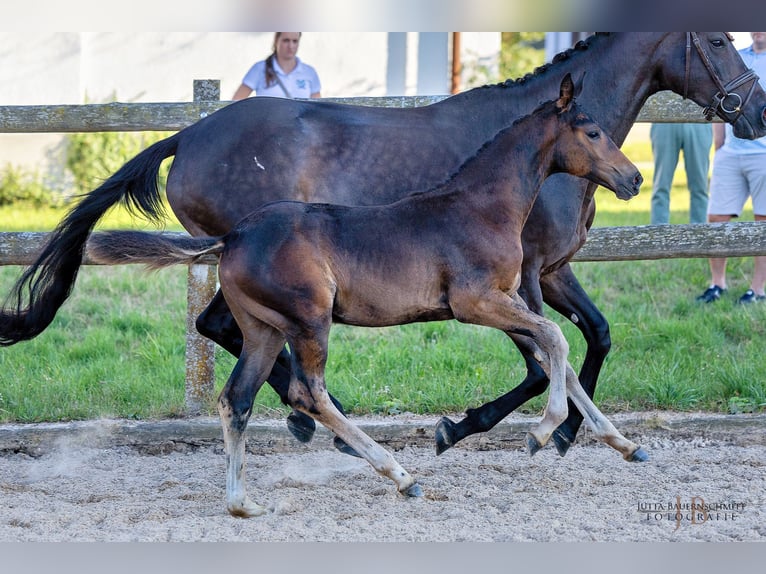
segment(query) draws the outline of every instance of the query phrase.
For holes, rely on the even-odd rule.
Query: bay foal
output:
[[[376,327],[449,319],[501,329],[505,333],[527,337],[542,368],[551,381],[549,399],[542,419],[526,438],[532,454],[542,447],[567,415],[567,394],[582,413],[596,436],[620,452],[626,460],[645,460],[645,451],[622,436],[589,399],[567,361],[568,345],[556,324],[529,310],[518,294],[522,257],[521,232],[544,178],[555,172],[567,172],[607,187],[623,200],[636,195],[642,180],[636,168],[574,100],[576,89],[569,74],[561,82],[559,98],[548,102],[497,135],[445,183],[429,191],[416,193],[387,206],[356,207],[283,201],[270,204],[245,217],[225,237],[173,238],[138,232],[113,232],[94,235],[89,246],[92,258],[103,263],[138,262],[158,267],[180,262],[190,262],[205,254],[220,254],[219,275],[222,291],[244,335],[243,351],[218,401],[227,455],[227,506],[231,515],[256,517],[266,509],[248,498],[245,486],[245,431],[256,393],[268,376],[286,341],[290,345],[293,367],[289,390],[290,403],[330,429],[408,496],[422,495],[420,485],[390,454],[340,413],[328,396],[324,377],[331,323]]]

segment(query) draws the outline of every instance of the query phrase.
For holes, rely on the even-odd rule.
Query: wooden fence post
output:
[[[187,292],[186,345],[185,366],[186,370],[185,399],[187,414],[199,414],[203,408],[213,398],[215,382],[215,344],[198,333],[195,323],[197,318],[211,300],[217,290],[216,277],[216,266],[199,264],[189,266],[187,278]],[[194,80],[194,101],[220,101],[220,80]]]

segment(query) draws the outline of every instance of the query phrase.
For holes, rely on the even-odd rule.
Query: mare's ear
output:
[[[574,82],[574,89],[573,98],[579,97],[582,92],[586,72],[584,71],[580,77]]]

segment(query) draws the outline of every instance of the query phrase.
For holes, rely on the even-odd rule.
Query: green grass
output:
[[[0,350],[0,421],[46,421],[109,417],[154,418],[180,416],[184,411],[185,298],[186,270],[180,267],[149,274],[134,266],[104,268],[85,266],[73,294],[50,327],[36,339]],[[762,374],[762,345],[766,328],[766,306],[740,308],[734,304],[738,295],[748,287],[752,258],[729,260],[729,295],[714,305],[700,306],[693,301],[709,282],[707,260],[697,259],[573,264],[579,280],[610,322],[613,345],[602,372],[595,400],[606,411],[661,409],[751,412],[766,409],[766,379]],[[436,413],[461,411],[500,396],[524,378],[523,363],[509,339],[497,332],[451,321],[378,329],[337,326],[332,330],[327,377],[329,387],[352,413]],[[596,226],[648,224],[651,181],[651,153],[646,143],[628,141],[623,149],[641,168],[647,181],[640,196],[626,204],[604,190],[598,190]],[[47,230],[60,219],[62,211],[0,210],[0,230]],[[547,315],[560,323],[570,344],[570,361],[578,369],[586,349],[578,329],[549,309]],[[682,168],[677,174],[671,200],[673,222],[684,223],[689,202]],[[256,398],[256,412],[286,412],[266,386]],[[216,370],[217,388],[222,387],[235,361],[219,351]],[[20,271],[19,267],[0,268],[0,293],[6,294]],[[117,211],[101,227],[132,226],[130,218]],[[544,405],[545,395],[523,406],[522,412],[538,413]],[[173,220],[166,228],[181,229]]]

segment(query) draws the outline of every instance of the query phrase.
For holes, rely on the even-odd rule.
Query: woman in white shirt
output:
[[[301,61],[297,56],[301,36],[301,32],[275,32],[272,54],[264,60],[255,63],[244,76],[242,83],[236,91],[232,99],[239,100],[246,98],[254,91],[257,96],[265,96],[295,98],[321,98],[321,86],[317,72],[313,67]]]

